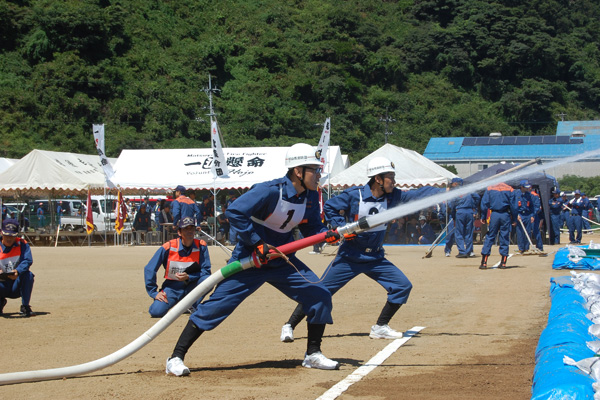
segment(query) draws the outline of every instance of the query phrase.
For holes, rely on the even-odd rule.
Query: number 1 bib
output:
[[[301,222],[305,212],[306,206],[306,197],[302,204],[296,204],[283,200],[282,195],[283,190],[282,185],[278,185],[280,190],[278,203],[272,213],[264,221],[254,217],[250,217],[253,221],[274,231],[282,233],[286,233],[290,231]]]

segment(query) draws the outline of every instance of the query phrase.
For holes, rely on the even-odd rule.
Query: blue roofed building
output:
[[[539,158],[544,163],[567,157],[576,156],[592,150],[600,149],[600,121],[559,121],[556,135],[538,136],[503,136],[499,133],[493,133],[485,137],[459,137],[431,138],[423,155],[438,164],[455,166],[459,177],[467,177],[492,165],[502,161],[520,163]],[[585,177],[596,176],[600,175],[600,155],[595,157],[564,164],[545,171],[557,178],[567,175],[575,175]]]

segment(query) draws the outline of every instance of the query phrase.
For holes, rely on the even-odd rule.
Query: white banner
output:
[[[228,177],[229,173],[227,165],[227,161],[224,155],[220,140],[217,121],[214,119],[211,124],[211,144],[213,156],[213,161],[211,170],[215,177]]]
[[[96,147],[107,181],[108,187],[114,188],[115,186],[112,184],[111,179],[114,174],[113,168],[105,154],[105,145],[104,124],[99,125],[93,124],[93,131],[94,139]]]
[[[321,161],[325,165],[327,161],[327,152],[329,147],[330,137],[330,118],[327,118],[325,122],[320,140],[317,147],[317,153],[319,156]],[[327,174],[331,171],[323,171],[323,175]]]

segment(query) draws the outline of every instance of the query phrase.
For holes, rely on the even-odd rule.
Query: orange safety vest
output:
[[[195,262],[200,264],[200,246],[206,246],[207,244],[202,240],[194,239],[195,248],[193,248],[189,256],[180,256],[178,249],[182,239],[176,238],[162,245],[165,250],[169,250],[169,254],[165,271],[165,279],[176,280],[175,274],[185,272],[186,268],[193,264]]]
[[[8,253],[0,252],[0,266],[1,272],[7,272],[9,273],[16,269],[18,263],[21,256],[21,242],[27,243],[20,238],[17,238],[14,245],[13,245]]]

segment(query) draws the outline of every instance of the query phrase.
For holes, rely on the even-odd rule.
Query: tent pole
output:
[[[214,177],[213,180],[213,193],[214,197],[213,206],[213,213],[214,217],[212,230],[211,231],[213,235],[214,240],[216,241],[217,231],[217,197],[218,191],[216,187],[216,177]],[[213,243],[213,245],[217,246],[217,243]]]
[[[104,242],[105,248],[107,245],[107,233],[108,227],[110,223],[110,217],[108,220],[109,222],[107,223],[107,219],[108,203],[106,195],[106,183],[107,185],[106,179],[106,175],[105,177],[104,194],[104,227],[105,225],[104,234]]]
[[[331,187],[330,183],[331,173],[331,153],[330,155],[331,150],[331,146],[328,146],[328,157],[327,161],[328,165],[328,179],[327,177],[328,185],[328,201],[331,197]]]

